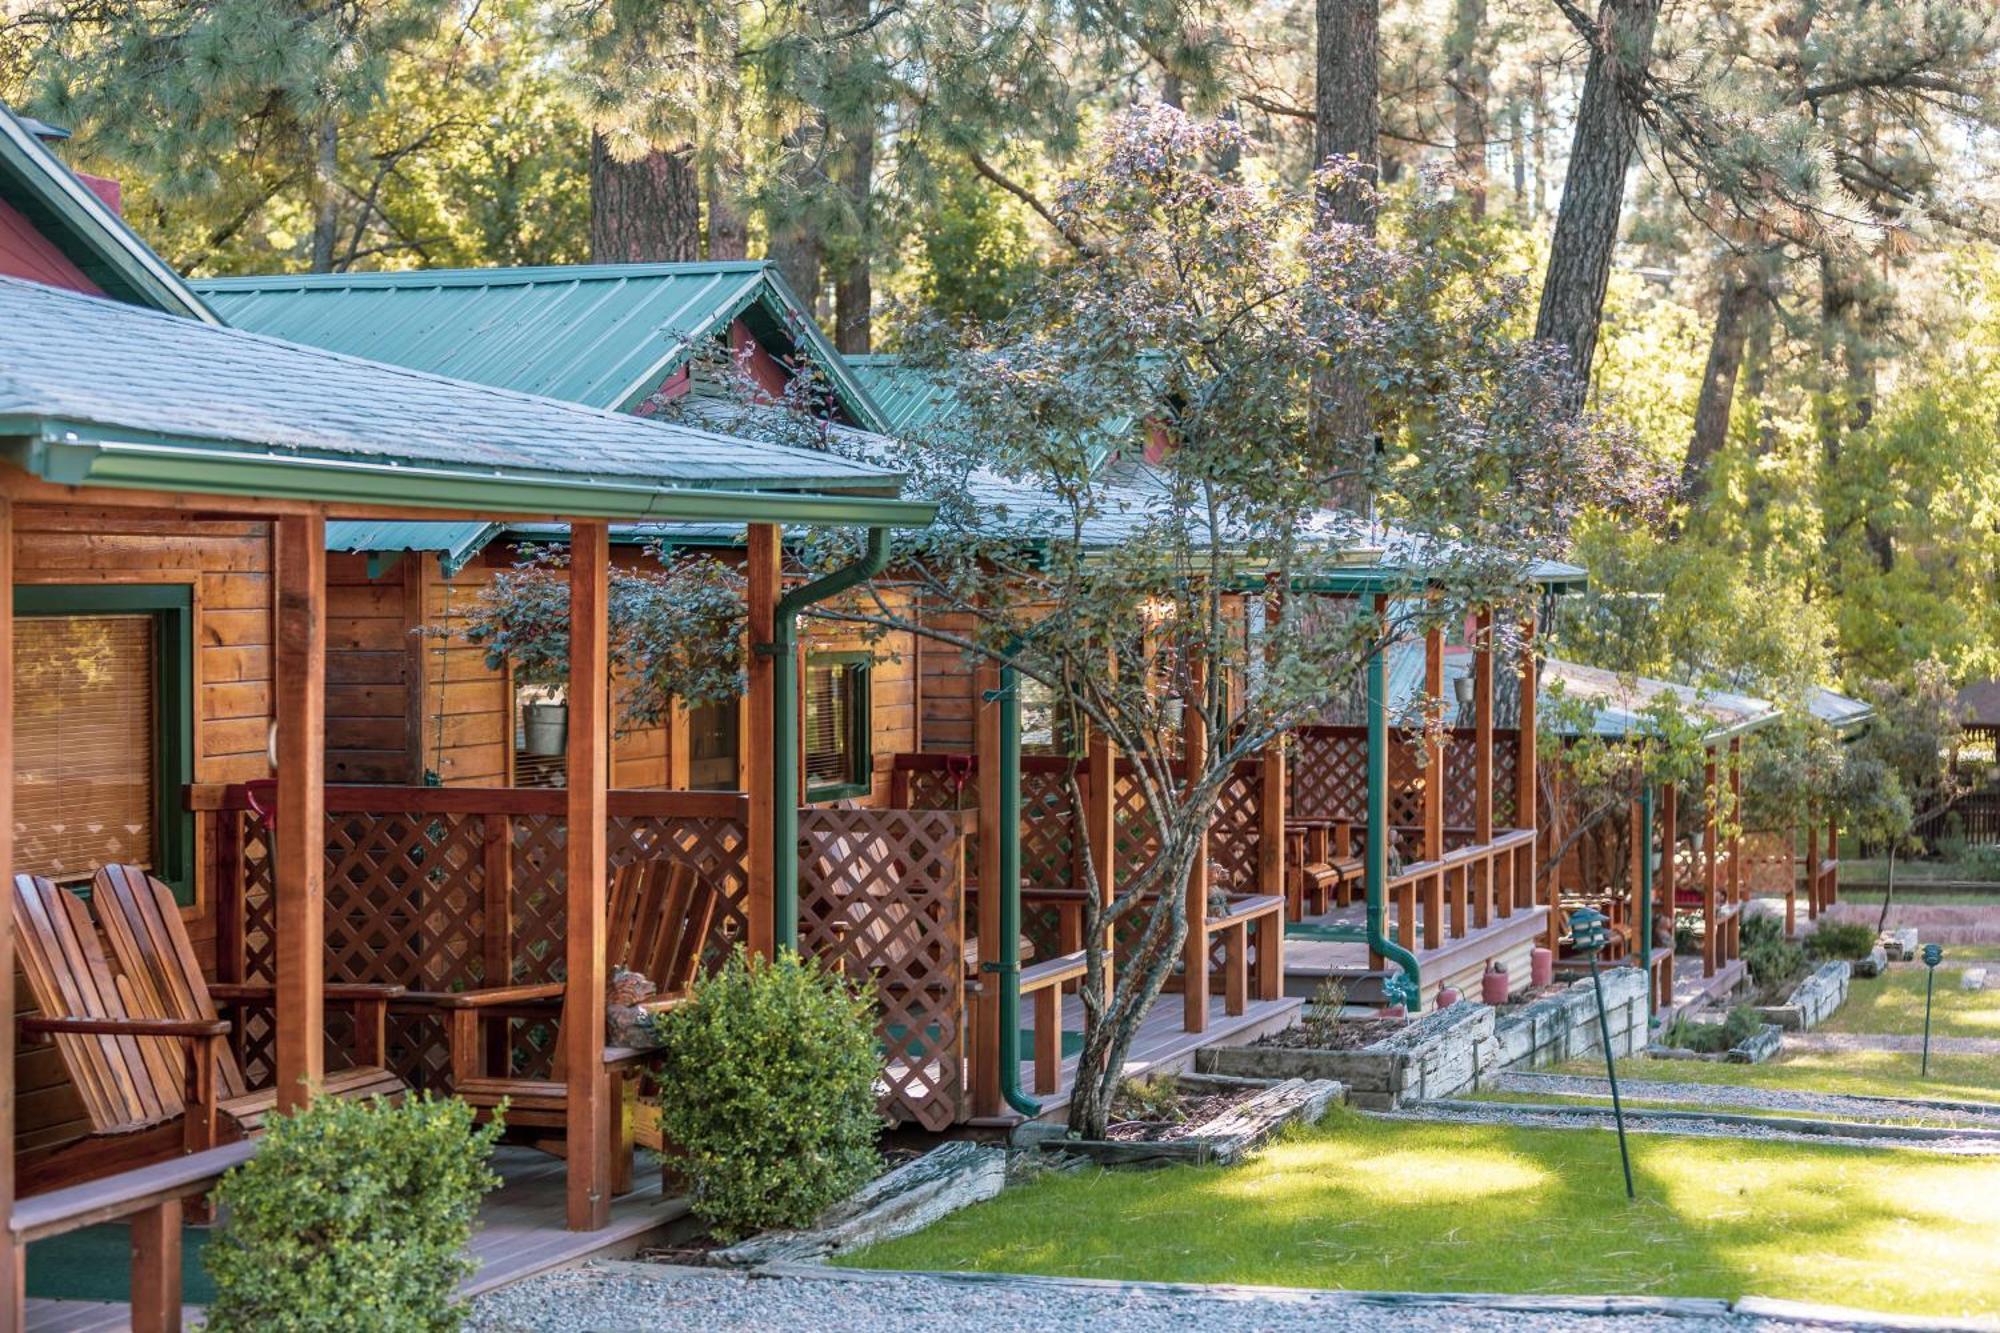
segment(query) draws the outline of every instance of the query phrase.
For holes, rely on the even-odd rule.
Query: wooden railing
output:
[[[566,793],[556,789],[331,786],[326,789],[326,979],[331,982],[396,982],[422,993],[559,980],[564,960]],[[963,825],[957,817],[928,812],[807,808],[801,811],[801,947],[880,981],[884,1008],[881,1032],[891,1069],[883,1099],[884,1113],[940,1128],[962,1115],[964,1076],[956,1044],[963,998]],[[609,793],[608,868],[655,856],[687,863],[716,887],[723,900],[703,951],[711,966],[747,933],[747,798],[739,793],[632,790]],[[224,982],[273,981],[276,957],[269,826],[243,786],[192,788],[188,802],[208,823],[218,927],[217,979]],[[440,1013],[428,1004],[392,1006],[388,1037],[390,1066],[414,1087],[450,1088],[450,1048]],[[530,1078],[550,1072],[554,1032],[544,1023],[495,1024],[489,1066]],[[271,1015],[252,1012],[231,1036],[252,1082],[269,1081],[273,1066]]]
[[[1489,923],[1535,905],[1535,830],[1498,830],[1490,843],[1461,845],[1438,858],[1407,865],[1387,882],[1386,896],[1394,916],[1397,942],[1407,948],[1435,949]]]

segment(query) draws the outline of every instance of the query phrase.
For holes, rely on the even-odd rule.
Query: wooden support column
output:
[[[1444,769],[1446,750],[1443,740],[1443,639],[1440,627],[1427,630],[1424,641],[1424,676],[1426,735],[1422,804],[1423,836],[1422,860],[1438,863],[1444,855],[1443,802],[1446,783]],[[1428,950],[1441,946],[1445,913],[1445,873],[1438,870],[1425,879],[1423,891],[1423,942]],[[1450,933],[1455,937],[1464,933],[1463,915],[1455,909],[1450,920]],[[1453,894],[1453,907],[1458,907],[1458,894]]]
[[[169,1333],[182,1327],[183,1292],[182,1271],[182,1239],[183,1205],[179,1199],[167,1199],[131,1217],[130,1240],[132,1252],[130,1299],[133,1333]]]
[[[1084,839],[1096,878],[1100,906],[1107,909],[1116,897],[1115,817],[1116,805],[1116,753],[1108,737],[1098,728],[1089,726],[1086,738],[1087,779],[1081,784],[1084,802]],[[1104,966],[1104,992],[1107,1003],[1113,992],[1115,930],[1107,926],[1103,936]]]
[[[278,623],[276,627],[277,823],[274,863],[276,939],[275,1054],[277,1105],[282,1111],[305,1105],[324,1080],[324,873],[326,832],[324,815],[325,581],[325,520],[318,515],[296,515],[277,520]]]
[[[775,641],[776,612],[781,580],[781,529],[775,524],[752,524],[747,527],[746,602],[749,645],[747,705],[745,711],[746,742],[741,749],[739,773],[748,800],[747,855],[747,945],[750,952],[769,958],[775,953],[775,919],[774,773],[776,706],[774,659],[757,649]]]
[[[1825,829],[1826,845],[1825,858],[1833,864],[1826,874],[1826,882],[1822,907],[1831,907],[1838,902],[1839,872],[1838,829],[1836,815],[1829,815]]]
[[[1704,977],[1714,976],[1719,967],[1720,905],[1718,827],[1717,806],[1720,792],[1718,766],[1714,751],[1710,749],[1704,771],[1704,793],[1705,817],[1702,838],[1702,890],[1704,909],[1703,954]]]
[[[1187,883],[1187,935],[1184,947],[1184,1030],[1195,1033],[1207,1030],[1210,982],[1207,922],[1207,903],[1210,884],[1208,869],[1210,830],[1206,825],[1200,833]],[[1205,706],[1207,694],[1206,662],[1196,655],[1189,663],[1188,678],[1189,695],[1183,710],[1183,742],[1184,780],[1191,781],[1209,762]]]
[[[606,1067],[607,840],[610,731],[608,599],[610,558],[607,523],[577,521],[571,528],[569,705],[567,819],[566,979],[561,1033],[567,1084],[567,1224],[572,1231],[596,1231],[609,1224],[613,1109]]]
[[[0,911],[0,978],[7,979],[0,986],[0,1329],[12,1333],[25,1327],[23,1278],[25,1247],[14,1242],[11,1227],[15,1189],[14,1152],[16,1119],[13,913]],[[10,884],[13,871],[15,761],[13,735],[15,701],[13,599],[14,577],[13,502],[0,497],[0,872]]]
[[[994,697],[1001,683],[998,664],[983,658],[975,665],[973,682],[975,779],[977,783],[979,836],[977,878],[978,953],[982,966],[973,1017],[973,1116],[995,1116],[1003,1111],[1000,1072],[1000,1016],[997,991],[998,975],[984,971],[983,964],[999,958],[1002,886],[1000,872],[1001,840],[1012,832],[1002,827],[999,784],[1001,709]]]
[[[1740,932],[1742,917],[1747,905],[1748,884],[1744,871],[1742,838],[1742,743],[1740,738],[1731,739],[1728,764],[1728,780],[1730,795],[1730,835],[1728,841],[1728,896],[1733,909],[1725,934],[1725,957],[1730,960],[1740,956]]]
[[[405,705],[406,783],[422,786],[433,763],[432,746],[437,730],[431,722],[433,661],[446,641],[413,631],[405,637]],[[428,591],[438,574],[437,556],[413,551],[401,564],[403,624],[408,627],[429,626]],[[442,713],[442,698],[435,705]]]
[[[1663,913],[1671,940],[1676,910],[1676,854],[1678,839],[1678,788],[1673,784],[1666,784],[1659,795],[1659,845],[1660,865],[1654,884],[1656,931]],[[1667,945],[1668,959],[1661,980],[1661,992],[1656,997],[1655,1010],[1671,1005],[1671,995],[1673,944]]]
[[[1559,954],[1559,943],[1562,926],[1560,907],[1565,868],[1570,860],[1569,856],[1553,856],[1562,839],[1562,782],[1561,769],[1559,764],[1552,769],[1549,780],[1549,822],[1546,841],[1550,852],[1546,892],[1540,891],[1538,886],[1531,888],[1531,899],[1537,898],[1546,903],[1547,913],[1544,929],[1544,943],[1553,955]]]
[[[1809,810],[1804,821],[1805,853],[1807,880],[1807,907],[1809,920],[1816,920],[1820,912],[1821,868],[1819,826],[1816,814]],[[1792,914],[1788,911],[1787,930],[1791,932],[1794,924]]]
[[[1644,860],[1651,852],[1646,843],[1646,825],[1641,801],[1635,797],[1628,805],[1630,855],[1628,861],[1627,925],[1632,945],[1632,955],[1642,968],[1646,965],[1648,941],[1642,939],[1640,934],[1644,919]]]
[[[1482,845],[1490,844],[1494,837],[1494,688],[1492,642],[1493,621],[1489,610],[1481,610],[1475,617],[1472,668],[1475,739],[1475,798],[1474,807],[1475,841]],[[1495,862],[1489,858],[1480,862],[1479,880],[1473,901],[1473,924],[1481,929],[1489,924],[1495,909]]]
[[[1535,620],[1531,611],[1520,624],[1522,643],[1519,667],[1519,702],[1517,723],[1514,828],[1535,830],[1540,824],[1540,809],[1538,800],[1537,707],[1538,684],[1534,642]],[[1518,877],[1515,886],[1516,906],[1531,907],[1535,904],[1539,857],[1531,854],[1528,859],[1529,873]]]

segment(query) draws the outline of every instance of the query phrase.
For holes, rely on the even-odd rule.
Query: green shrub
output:
[[[1760,912],[1754,914],[1746,913],[1742,920],[1740,935],[1740,943],[1746,950],[1754,945],[1781,942],[1784,938],[1783,924],[1780,918],[1771,914]]]
[[[856,994],[840,975],[783,950],[775,962],[749,957],[739,948],[720,972],[696,984],[689,999],[659,1018],[663,1135],[685,1153],[693,1211],[725,1239],[772,1227],[799,1226],[870,1178],[880,1165],[874,1142],[884,1124],[876,1110],[875,1084],[882,1066],[872,1000]]]
[[[254,1158],[226,1174],[215,1193],[226,1220],[203,1255],[217,1292],[206,1327],[212,1330],[388,1330],[421,1333],[459,1328],[466,1310],[452,1298],[457,1284],[474,1266],[464,1253],[482,1195],[500,1182],[487,1165],[500,1125],[476,1126],[471,1109],[455,1099],[434,1099],[424,1094],[394,1104],[379,1098],[362,1101],[321,1098],[305,1111],[273,1118]]]
[[[1876,944],[1876,931],[1865,922],[1844,922],[1822,921],[1805,939],[1804,948],[1808,957],[1814,959],[1858,959],[1866,956]]]
[[[1677,1016],[1665,1035],[1666,1044],[1707,1054],[1719,1054],[1746,1040],[1762,1027],[1762,1019],[1748,1006],[1736,1006],[1721,1024],[1692,1021],[1685,1016]]]
[[[1784,987],[1802,974],[1806,967],[1806,956],[1803,949],[1785,939],[1782,920],[1776,916],[1760,913],[1742,918],[1740,941],[1742,956],[1754,984],[1760,992],[1772,992]]]

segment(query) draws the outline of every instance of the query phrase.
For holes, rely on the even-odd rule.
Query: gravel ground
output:
[[[867,1330],[871,1333],[934,1333],[941,1328],[987,1328],[1023,1333],[1086,1328],[1095,1333],[1187,1328],[1209,1333],[1308,1330],[1318,1333],[1372,1333],[1392,1325],[1402,1333],[1807,1333],[1817,1329],[1853,1329],[1870,1325],[1730,1311],[1721,1301],[1635,1302],[1636,1310],[1606,1314],[1603,1300],[1571,1299],[1591,1309],[1552,1309],[1532,1298],[1425,1304],[1422,1297],[1371,1303],[1348,1294],[1007,1278],[971,1280],[925,1276],[769,1277],[632,1263],[606,1263],[544,1275],[484,1296],[475,1305],[471,1327],[501,1333],[592,1333],[602,1330],[711,1332],[725,1330]]]
[[[1785,1034],[1784,1042],[1787,1050],[1806,1051],[1879,1051],[1910,1053],[1921,1051],[1924,1043],[1921,1034],[1889,1034],[1809,1032]],[[1930,1045],[1934,1054],[2000,1055],[2000,1039],[1939,1035],[1933,1035]]]
[[[1923,1120],[1982,1128],[2000,1128],[2000,1102],[1987,1107],[1969,1103],[1852,1096],[1732,1085],[1629,1079],[1620,1085],[1624,1097],[1734,1110],[1795,1112],[1831,1117],[1868,1120]],[[1557,1096],[1601,1098],[1608,1101],[1610,1090],[1607,1080],[1585,1076],[1521,1072],[1500,1074],[1493,1086],[1500,1091]],[[1788,1044],[1798,1040],[1795,1033],[1786,1038]]]
[[[1804,1132],[1786,1127],[1786,1120],[1775,1118],[1755,1124],[1720,1123],[1626,1108],[1623,1118],[1628,1132],[1752,1140],[1804,1142],[1895,1150],[1911,1150],[1962,1156],[2000,1156],[2000,1139],[1906,1138],[1891,1135],[1866,1137]],[[1504,1125],[1523,1128],[1612,1130],[1614,1121],[1602,1113],[1549,1111],[1508,1103],[1463,1103],[1456,1105],[1417,1103],[1398,1111],[1372,1113],[1388,1119]]]

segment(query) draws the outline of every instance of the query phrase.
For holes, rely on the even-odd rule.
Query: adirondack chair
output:
[[[568,1123],[567,1087],[561,1045],[550,1078],[522,1078],[488,1066],[504,1058],[505,1044],[485,1041],[487,1024],[522,1019],[554,1022],[560,1019],[564,982],[487,987],[421,997],[446,1012],[454,1093],[487,1118],[504,1099],[509,1132],[520,1131],[536,1145],[555,1152],[559,1147],[547,1130],[563,1131]],[[700,974],[701,956],[722,901],[714,887],[689,865],[660,858],[629,863],[614,873],[607,902],[607,965],[642,973],[660,991],[647,1007],[664,1009],[682,1001]],[[635,1123],[631,1103],[636,1096],[639,1052],[613,1052],[614,1190],[629,1191]]]
[[[212,1009],[173,1010],[164,1004],[158,983],[113,970],[83,900],[39,875],[16,875],[12,899],[19,963],[39,1013],[19,1021],[24,1036],[52,1038],[91,1123],[88,1137],[22,1157],[17,1186],[23,1195],[96,1178],[240,1139],[258,1130],[275,1104],[275,1090],[248,1092],[226,1040],[233,1027]],[[185,952],[187,942],[169,892],[164,910]],[[189,994],[206,998],[197,969]]]

